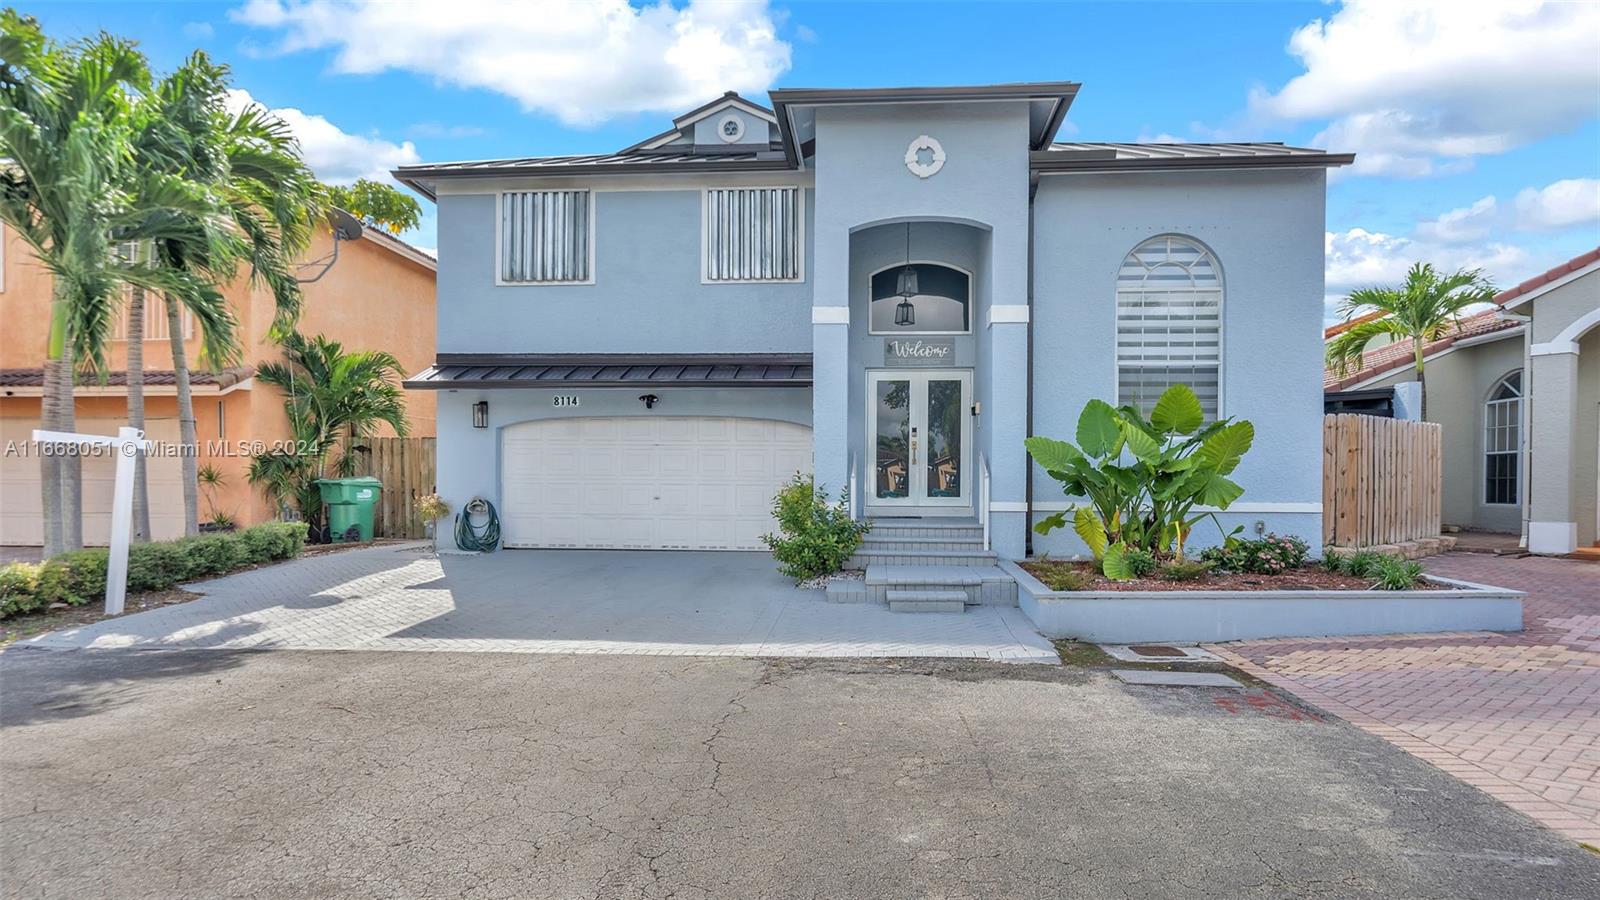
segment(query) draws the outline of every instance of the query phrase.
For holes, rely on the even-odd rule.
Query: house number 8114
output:
[[[553,406],[558,407],[575,407],[579,406],[579,397],[575,395],[558,395],[553,397]]]

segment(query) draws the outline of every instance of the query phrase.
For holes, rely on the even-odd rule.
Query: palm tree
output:
[[[186,534],[197,534],[199,501],[197,437],[189,368],[180,313],[185,308],[194,316],[203,334],[201,363],[216,368],[234,358],[234,346],[213,340],[212,326],[233,318],[218,288],[232,280],[239,264],[249,265],[251,282],[269,288],[276,306],[271,335],[285,334],[298,316],[303,296],[294,275],[293,259],[310,244],[314,223],[320,220],[323,189],[300,158],[298,145],[285,122],[255,104],[230,115],[225,108],[229,71],[198,52],[156,86],[142,107],[142,127],[136,143],[141,165],[153,173],[179,175],[207,191],[231,239],[197,246],[192,242],[157,243],[155,264],[200,279],[214,288],[207,294],[169,294],[165,297],[179,417]]]
[[[62,46],[45,37],[36,20],[9,9],[0,12],[0,160],[0,220],[13,227],[52,277],[51,315],[45,355],[41,419],[45,429],[75,431],[74,360],[104,373],[104,350],[119,281],[184,294],[196,288],[192,280],[133,261],[118,259],[112,235],[133,239],[164,230],[178,210],[200,211],[204,201],[173,183],[156,184],[138,192],[146,206],[135,204],[130,113],[136,94],[148,84],[148,66],[132,44],[104,34]],[[45,555],[81,547],[81,466],[76,458],[46,453],[41,456]]]
[[[1418,383],[1422,388],[1422,416],[1426,418],[1426,394],[1423,353],[1426,345],[1445,336],[1458,325],[1463,310],[1473,305],[1491,302],[1496,290],[1480,270],[1460,270],[1441,276],[1430,263],[1416,263],[1411,268],[1400,288],[1364,288],[1351,292],[1340,305],[1340,312],[1346,323],[1377,312],[1380,316],[1357,323],[1338,335],[1326,347],[1326,360],[1341,376],[1352,370],[1360,371],[1364,351],[1373,339],[1382,336],[1411,341]]]
[[[405,371],[395,356],[383,351],[345,351],[341,344],[319,335],[308,338],[292,330],[281,340],[285,359],[258,365],[256,380],[277,387],[286,394],[284,404],[296,445],[292,450],[277,450],[253,457],[247,478],[259,486],[275,501],[292,503],[314,529],[321,523],[321,501],[315,481],[332,473],[349,476],[356,469],[355,441],[372,435],[380,424],[387,423],[398,436],[406,436],[408,428],[400,382]],[[331,458],[334,448],[343,444],[339,457]]]

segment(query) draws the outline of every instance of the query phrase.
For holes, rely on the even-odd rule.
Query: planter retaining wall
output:
[[[1041,632],[1050,638],[1069,638],[1104,643],[1201,643],[1270,638],[1469,631],[1521,631],[1523,592],[1430,576],[1429,580],[1452,587],[1447,590],[1401,591],[1110,591],[1052,591],[1014,562],[1004,559],[999,566],[1017,580],[1019,606]]]

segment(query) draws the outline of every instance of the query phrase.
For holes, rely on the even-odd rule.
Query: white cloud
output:
[[[1477,0],[1348,0],[1339,10],[1294,32],[1287,49],[1306,69],[1276,92],[1256,91],[1249,100],[1253,115],[1276,121],[1330,120],[1313,143],[1358,154],[1352,173],[1421,177],[1463,170],[1475,156],[1501,153],[1549,135],[1569,130],[1600,113],[1600,4],[1511,0],[1493,3]]]
[[[1578,178],[1555,182],[1542,189],[1528,188],[1518,194],[1515,202],[1518,228],[1537,231],[1554,230],[1600,222],[1600,180],[1589,178]]]
[[[334,71],[367,75],[394,69],[415,72],[458,87],[488,89],[516,99],[525,110],[551,113],[569,125],[592,125],[617,115],[649,111],[683,111],[729,90],[764,93],[790,65],[791,46],[777,37],[777,26],[765,0],[691,0],[680,10],[667,0],[637,9],[624,0],[548,1],[511,8],[489,0],[419,0],[407,3],[361,3],[350,0],[252,0],[231,15],[244,24],[283,31],[279,52],[334,48]]]
[[[330,183],[347,184],[363,177],[389,183],[389,171],[396,166],[418,163],[422,160],[413,143],[408,141],[398,144],[378,138],[347,133],[321,115],[308,114],[297,108],[287,107],[271,110],[285,121],[300,142],[303,158],[320,179]],[[257,101],[245,90],[230,90],[227,105],[235,111]]]
[[[1488,237],[1498,215],[1499,210],[1496,198],[1491,195],[1480,199],[1468,207],[1457,208],[1443,214],[1431,221],[1420,223],[1415,234],[1421,239],[1449,244],[1458,244],[1484,240]]]
[[[1414,262],[1427,262],[1442,270],[1482,269],[1487,276],[1501,284],[1513,284],[1530,272],[1542,270],[1532,262],[1533,255],[1520,246],[1499,242],[1484,243],[1470,246],[1446,245],[1423,239],[1369,231],[1358,227],[1346,231],[1325,233],[1325,314],[1329,322],[1336,321],[1335,310],[1346,294],[1357,288],[1398,285]]]
[[[191,21],[183,25],[181,30],[184,36],[194,39],[206,39],[214,36],[214,28],[210,23],[202,21]]]
[[[484,127],[461,125],[447,126],[437,122],[427,121],[413,124],[407,128],[406,133],[414,137],[431,138],[461,138],[481,136],[488,133]]]

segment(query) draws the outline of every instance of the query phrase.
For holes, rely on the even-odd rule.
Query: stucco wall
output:
[[[1325,175],[1319,170],[1194,173],[1047,176],[1041,180],[1035,207],[1034,364],[1034,433],[1049,436],[1072,436],[1082,406],[1090,398],[1115,398],[1115,279],[1122,260],[1141,240],[1172,232],[1196,238],[1215,253],[1224,281],[1222,414],[1254,422],[1256,443],[1233,477],[1246,489],[1225,521],[1301,536],[1314,546],[1320,545],[1323,272]],[[1077,537],[1060,531],[1034,540],[1035,551],[1072,555],[1083,551]],[[1055,481],[1035,468],[1035,502],[1065,502]],[[1204,525],[1196,532],[1196,542],[1214,541],[1216,530]]]
[[[663,399],[649,412],[638,399],[639,388],[579,389],[566,388],[559,390],[524,390],[448,391],[439,393],[438,414],[440,439],[437,446],[437,491],[457,510],[474,497],[483,497],[500,506],[500,433],[505,426],[541,419],[616,416],[727,416],[770,419],[810,426],[811,418],[810,394],[805,388],[681,389],[657,392]],[[471,405],[481,400],[489,402],[489,428],[472,428]],[[580,396],[580,407],[555,407],[551,399],[557,394]],[[441,546],[452,546],[448,529],[440,529]]]
[[[1485,473],[1485,403],[1491,390],[1504,376],[1523,367],[1523,343],[1519,336],[1456,349],[1425,363],[1427,420],[1441,424],[1443,494],[1441,499],[1443,523],[1484,530],[1511,533],[1521,532],[1522,505],[1490,505],[1484,503]],[[1370,387],[1389,387],[1399,383],[1416,381],[1413,371],[1405,370],[1376,381]]]
[[[496,285],[496,192],[440,195],[438,204],[440,276],[438,314],[439,351],[446,353],[633,352],[803,352],[810,349],[809,316],[811,289],[808,283],[702,284],[701,273],[702,191],[679,182],[676,190],[595,190],[593,285]],[[525,181],[505,188],[538,189],[541,183]],[[806,191],[807,222],[812,219],[810,191]],[[813,254],[808,235],[806,253],[808,270]]]
[[[1579,547],[1600,544],[1600,485],[1600,327],[1587,333],[1579,342],[1580,352],[1578,365],[1579,381],[1578,410],[1573,424],[1576,448],[1573,482],[1575,510]]]
[[[1592,272],[1540,295],[1514,311],[1531,315],[1530,339],[1534,352],[1531,385],[1532,421],[1530,425],[1530,549],[1551,549],[1536,538],[1548,535],[1552,523],[1573,522],[1576,547],[1592,546],[1599,538],[1600,524],[1596,520],[1597,471],[1600,467],[1600,323],[1595,320],[1600,307],[1600,272]],[[1568,351],[1573,343],[1578,346],[1576,358]]]
[[[823,107],[816,112],[816,230],[813,305],[820,310],[850,306],[856,267],[852,234],[877,225],[916,221],[946,221],[971,226],[986,233],[988,262],[976,276],[980,308],[974,312],[975,387],[979,397],[989,397],[975,449],[989,453],[995,500],[1019,504],[1023,497],[1024,460],[1021,449],[1025,411],[1017,364],[1025,352],[1025,324],[1009,323],[986,335],[986,304],[1025,305],[1027,277],[1028,126],[1026,105],[1005,103],[846,107]],[[813,393],[818,478],[837,484],[845,480],[850,452],[862,446],[851,420],[860,395],[861,367],[851,361],[849,349],[858,319],[865,315],[865,306],[851,310],[849,325],[821,322],[813,327],[817,382]],[[903,162],[908,145],[921,134],[937,138],[947,155],[942,170],[925,180],[911,173]],[[994,545],[1003,555],[1022,555],[1023,527],[1020,514],[1010,513],[995,518]],[[870,237],[863,249],[884,238]]]

